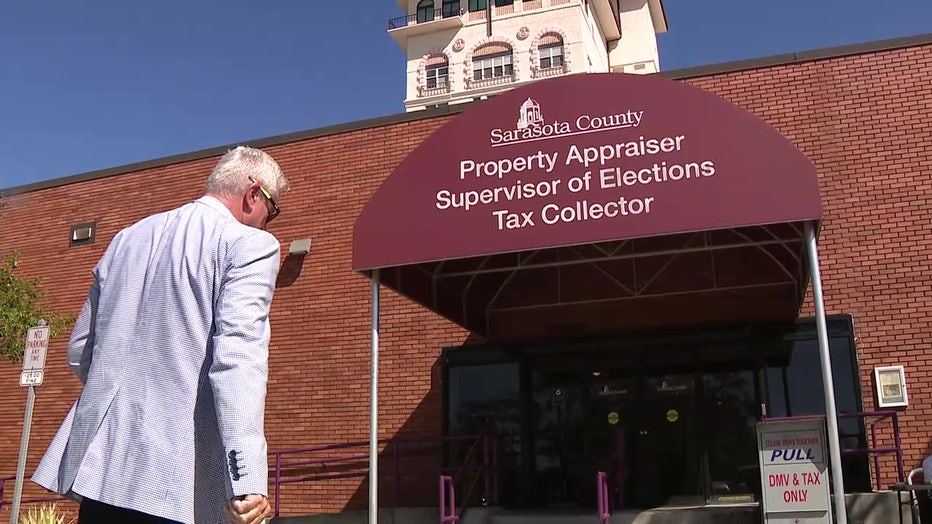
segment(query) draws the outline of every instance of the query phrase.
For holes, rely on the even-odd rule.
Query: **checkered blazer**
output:
[[[270,332],[268,314],[280,262],[280,244],[271,234],[239,223],[219,200],[205,196],[180,208],[148,217],[118,233],[93,271],[94,280],[69,342],[68,363],[85,386],[31,478],[42,487],[79,500],[84,497],[186,523],[224,523],[223,508],[232,496],[254,493],[267,495],[268,472],[264,417]]]

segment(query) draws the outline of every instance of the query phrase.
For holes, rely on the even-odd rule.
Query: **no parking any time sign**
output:
[[[42,384],[44,372],[44,367],[49,343],[50,329],[48,326],[31,327],[28,331],[23,362],[23,367],[20,380],[20,386],[37,386]]]

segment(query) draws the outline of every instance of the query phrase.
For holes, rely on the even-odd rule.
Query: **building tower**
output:
[[[660,70],[656,35],[668,30],[661,0],[396,0],[407,15],[390,19],[388,32],[405,51],[407,58],[406,112],[438,106],[474,101],[541,79],[562,75],[594,72],[655,73]]]

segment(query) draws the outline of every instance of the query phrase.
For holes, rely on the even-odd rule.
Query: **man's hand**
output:
[[[271,508],[267,498],[262,495],[248,495],[244,497],[237,497],[230,500],[227,506],[226,511],[228,519],[231,524],[257,524],[262,522],[271,512]]]

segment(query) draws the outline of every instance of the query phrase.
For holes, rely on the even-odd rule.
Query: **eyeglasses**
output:
[[[266,223],[270,222],[276,217],[280,214],[280,209],[276,201],[266,189],[260,184],[259,189],[263,195],[271,205],[271,209],[267,218]],[[251,176],[247,178],[253,183],[257,183],[257,181]]]

